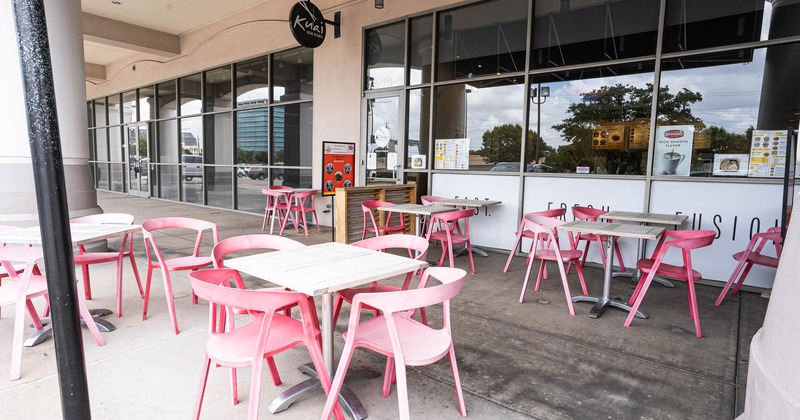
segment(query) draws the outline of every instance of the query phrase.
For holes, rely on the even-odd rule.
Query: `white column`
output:
[[[68,201],[71,215],[98,213],[96,194],[88,164],[87,116],[85,87],[81,5],[79,0],[44,1],[47,21],[63,159]],[[4,81],[3,98],[0,102],[0,126],[2,130],[0,147],[0,224],[32,225],[38,222],[33,175],[31,164],[23,89],[12,6],[10,1],[0,1],[0,57],[4,58],[0,69],[0,78]]]
[[[800,351],[800,334],[797,327],[798,321],[797,303],[800,298],[800,283],[796,274],[800,271],[800,260],[796,256],[800,250],[800,205],[795,205],[792,212],[791,222],[785,241],[781,260],[777,272],[763,326],[755,335],[751,343],[745,409],[739,420],[782,419],[800,419]],[[800,196],[796,196],[794,200],[798,204]]]

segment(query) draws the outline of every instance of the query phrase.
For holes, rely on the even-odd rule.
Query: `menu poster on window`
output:
[[[434,169],[450,169],[465,170],[469,169],[469,146],[470,142],[469,138],[461,138],[457,139],[435,139],[435,162]]]
[[[750,155],[749,174],[750,177],[775,177],[782,178],[785,172],[787,148],[787,131],[783,130],[776,131],[758,130],[754,130],[752,135]]]
[[[715,154],[712,173],[716,176],[747,176],[749,164],[749,155],[745,154]]]
[[[350,187],[355,185],[355,143],[349,143],[331,142],[323,141],[323,148],[322,194],[324,196],[335,195],[336,188],[341,187]]]
[[[670,175],[689,176],[695,127],[692,125],[670,125],[656,127],[653,171],[653,175]]]

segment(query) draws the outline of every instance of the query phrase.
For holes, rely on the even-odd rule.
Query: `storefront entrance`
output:
[[[148,152],[150,143],[150,131],[147,123],[142,124],[133,124],[127,125],[128,187],[128,194],[145,197],[150,197],[150,173],[149,156]]]
[[[363,107],[366,124],[362,138],[365,138],[366,163],[365,172],[367,185],[382,184],[397,184],[402,183],[405,154],[405,121],[403,117],[405,107],[402,92],[395,92],[376,94],[365,97]]]

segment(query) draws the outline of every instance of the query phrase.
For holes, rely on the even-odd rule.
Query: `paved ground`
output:
[[[635,419],[733,419],[743,408],[750,339],[762,323],[768,301],[751,292],[727,299],[719,309],[712,305],[719,288],[699,285],[698,298],[704,337],[697,340],[689,315],[684,283],[678,283],[675,290],[653,285],[642,307],[652,316],[625,329],[623,312],[609,310],[599,319],[588,318],[589,304],[576,304],[576,316],[570,317],[556,270],[537,293],[530,288],[523,304],[517,303],[524,272],[524,258],[517,257],[508,273],[501,273],[507,255],[491,252],[488,258],[476,257],[476,275],[469,275],[462,294],[452,303],[455,343],[469,417],[475,419]],[[192,305],[186,273],[172,276],[181,334],[171,333],[160,274],[155,275],[148,319],[141,321],[141,302],[129,266],[125,267],[123,317],[108,316],[118,330],[103,334],[108,344],[99,348],[88,334],[83,335],[94,419],[179,419],[191,416],[206,334],[207,306]],[[57,419],[61,414],[53,340],[23,351],[23,377],[17,381],[8,381],[13,310],[7,307],[0,322],[0,390],[3,419]],[[179,215],[217,222],[222,238],[260,231],[261,217],[188,205],[100,192],[97,200],[105,211],[134,213],[137,223],[152,217]],[[410,368],[409,381],[412,418],[459,418],[448,362],[443,360],[431,366]],[[202,418],[245,418],[249,399],[249,370],[242,370],[239,387],[242,404],[231,406],[227,372],[222,369],[211,369]],[[285,389],[305,378],[294,367],[309,360],[306,351],[298,347],[275,358],[284,384],[276,387],[265,377],[261,398],[262,418],[273,418],[266,410],[267,403]],[[353,382],[350,387],[360,396],[373,420],[397,418],[396,392],[385,399],[380,397],[381,378]],[[88,306],[114,308],[114,264],[92,267],[94,300]],[[318,419],[325,398],[320,395],[300,401],[274,419]],[[359,349],[353,361],[382,371],[384,359]],[[602,292],[602,270],[586,267],[589,293]],[[307,237],[290,233],[291,237],[310,244],[331,240],[330,229]],[[632,290],[626,280],[614,280],[613,293],[626,301]],[[344,309],[337,328],[337,352],[341,349],[348,309]],[[188,237],[174,236],[167,245],[175,249],[192,247]],[[146,272],[144,249],[137,234],[136,251],[140,273]],[[457,267],[468,268],[468,260],[464,256],[456,260]],[[574,273],[570,277],[573,294],[579,289]]]

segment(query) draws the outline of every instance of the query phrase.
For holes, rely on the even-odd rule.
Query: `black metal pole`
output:
[[[38,214],[42,237],[58,373],[59,377],[63,419],[91,419],[81,327],[76,303],[77,296],[63,165],[44,5],[42,0],[12,0],[24,88],[29,140],[34,177]]]

